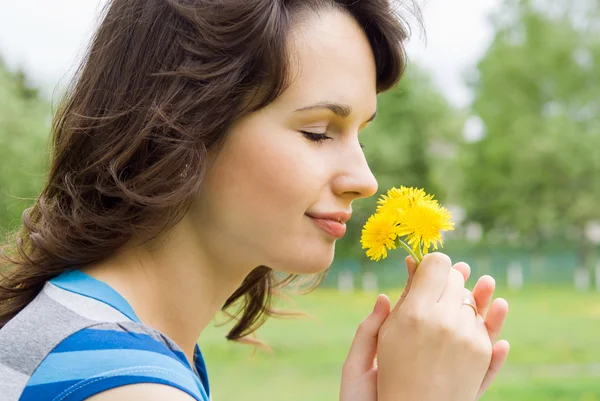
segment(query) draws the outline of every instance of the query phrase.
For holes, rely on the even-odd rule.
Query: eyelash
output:
[[[325,134],[315,133],[304,131],[300,131],[306,138],[314,142],[321,143],[328,139],[332,139],[334,138],[328,136]]]
[[[334,138],[328,136],[325,134],[314,133],[305,131],[300,131],[305,137],[314,142],[321,143],[328,139],[332,139]],[[359,143],[361,148],[364,148],[364,145],[361,143]]]

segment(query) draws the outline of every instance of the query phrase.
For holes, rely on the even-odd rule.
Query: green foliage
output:
[[[50,121],[50,109],[48,104],[40,98],[36,89],[28,85],[23,72],[11,73],[0,62],[0,238],[4,231],[12,229],[19,221],[23,209],[30,205],[43,186],[47,158],[46,147]]]
[[[555,236],[566,238],[568,232],[574,240],[583,241],[583,232],[587,222],[599,219],[600,177],[600,104],[597,97],[600,92],[600,35],[591,34],[590,26],[581,20],[581,10],[564,4],[563,8],[533,6],[530,2],[509,0],[495,17],[497,33],[490,48],[480,62],[471,80],[475,95],[473,113],[481,118],[485,126],[485,136],[481,141],[465,144],[461,152],[464,176],[464,202],[470,219],[482,223],[488,232],[495,230],[517,233],[537,243]],[[597,12],[600,6],[596,1]]]

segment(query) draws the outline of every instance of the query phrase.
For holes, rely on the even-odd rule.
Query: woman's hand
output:
[[[495,289],[495,280],[490,276],[482,276],[476,284],[473,290],[473,295],[478,307],[480,318],[487,330],[492,345],[492,355],[491,362],[478,393],[476,400],[480,398],[489,387],[495,379],[498,373],[504,364],[508,355],[510,347],[509,343],[505,340],[497,341],[503,327],[508,313],[508,304],[506,300],[499,298],[492,300]],[[463,263],[462,269],[470,269],[467,264]]]
[[[342,381],[340,395],[340,401],[377,401],[377,366],[376,362],[378,335],[381,326],[389,314],[391,309],[390,302],[387,296],[383,295],[379,295],[373,310],[360,324],[342,371]]]
[[[379,295],[374,310],[360,325],[343,369],[340,401],[377,401],[377,368],[376,358],[379,334],[382,325],[390,313],[390,303],[386,295]],[[490,304],[495,288],[494,279],[488,276],[483,276],[477,283],[473,292],[481,317],[478,323],[486,326],[491,344],[495,341],[503,325],[508,309],[507,302],[499,298]],[[493,346],[491,361],[480,387],[476,398],[480,397],[493,381],[505,361],[508,351],[508,342],[500,341]],[[403,293],[395,306],[393,310],[399,310],[410,291],[416,269],[416,264],[411,257],[407,258],[408,280]],[[464,282],[468,279],[470,272],[469,266],[463,262],[452,267],[463,275]],[[402,333],[397,340],[402,342]],[[450,277],[450,269],[446,274]]]

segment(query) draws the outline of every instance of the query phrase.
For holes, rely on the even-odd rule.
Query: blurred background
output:
[[[367,157],[383,191],[393,186],[418,186],[437,196],[452,212],[457,229],[445,237],[444,251],[454,259],[469,262],[473,272],[469,286],[482,274],[492,274],[498,283],[498,295],[508,299],[511,309],[503,336],[513,345],[507,364],[483,400],[492,401],[593,401],[600,398],[600,0],[431,0],[422,4],[426,38],[417,28],[407,50],[411,64],[399,87],[380,96],[377,120],[361,135]],[[273,349],[272,354],[224,341],[225,327],[208,328],[199,340],[208,362],[215,400],[295,400],[328,401],[337,399],[341,366],[358,322],[369,313],[379,291],[396,299],[406,279],[402,251],[393,252],[388,259],[377,263],[368,261],[358,243],[362,226],[375,207],[375,198],[356,202],[346,238],[337,243],[336,259],[321,287],[309,295],[294,297],[284,307],[307,312],[310,317],[269,321],[257,335]],[[96,22],[103,0],[32,0],[25,2],[0,0],[0,238],[18,226],[22,210],[30,204],[44,182],[49,129],[55,104],[66,85]]]

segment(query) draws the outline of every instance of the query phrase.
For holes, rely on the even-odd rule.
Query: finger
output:
[[[467,282],[469,278],[471,273],[471,269],[469,265],[467,263],[463,262],[459,262],[454,265],[453,268],[459,271],[463,274],[465,283]]]
[[[454,316],[457,316],[460,312],[462,305],[462,301],[464,297],[465,288],[464,287],[464,274],[453,268],[449,271],[447,284],[442,295],[437,303],[443,304],[447,311]]]
[[[505,362],[507,358],[510,349],[510,345],[506,340],[502,340],[493,345],[492,352],[492,356],[490,366],[484,378],[476,399],[478,399],[481,397],[494,381]]]
[[[490,303],[492,299],[496,284],[494,278],[488,275],[484,275],[477,282],[473,290],[473,294],[479,310],[479,314],[485,318],[487,315],[489,309]]]
[[[491,305],[487,317],[486,315],[485,324],[491,341],[495,342],[499,335],[504,325],[508,312],[509,307],[507,301],[501,298],[498,298],[493,301]]]
[[[378,296],[374,309],[361,323],[358,328],[343,369],[344,375],[350,378],[357,377],[369,370],[374,366],[374,362],[377,351],[377,342],[379,329],[390,313],[390,302],[388,297],[382,294]]]
[[[465,304],[466,299],[472,303],[470,304],[475,303],[474,297],[471,291],[465,288],[464,288],[463,292],[463,296],[460,305],[460,314],[463,327],[475,328],[478,322],[480,321],[481,326],[484,327],[482,317],[478,316],[478,312],[475,307]]]
[[[411,287],[412,281],[418,265],[414,259],[410,256],[405,258],[405,262],[408,274],[407,282],[400,297],[394,306],[393,310],[397,310],[403,303]]]
[[[438,252],[425,255],[416,271],[411,285],[411,289],[405,299],[404,304],[410,303],[410,307],[420,309],[427,307],[431,307],[437,303],[445,288],[448,281],[448,275],[452,266],[450,258],[444,254]]]

